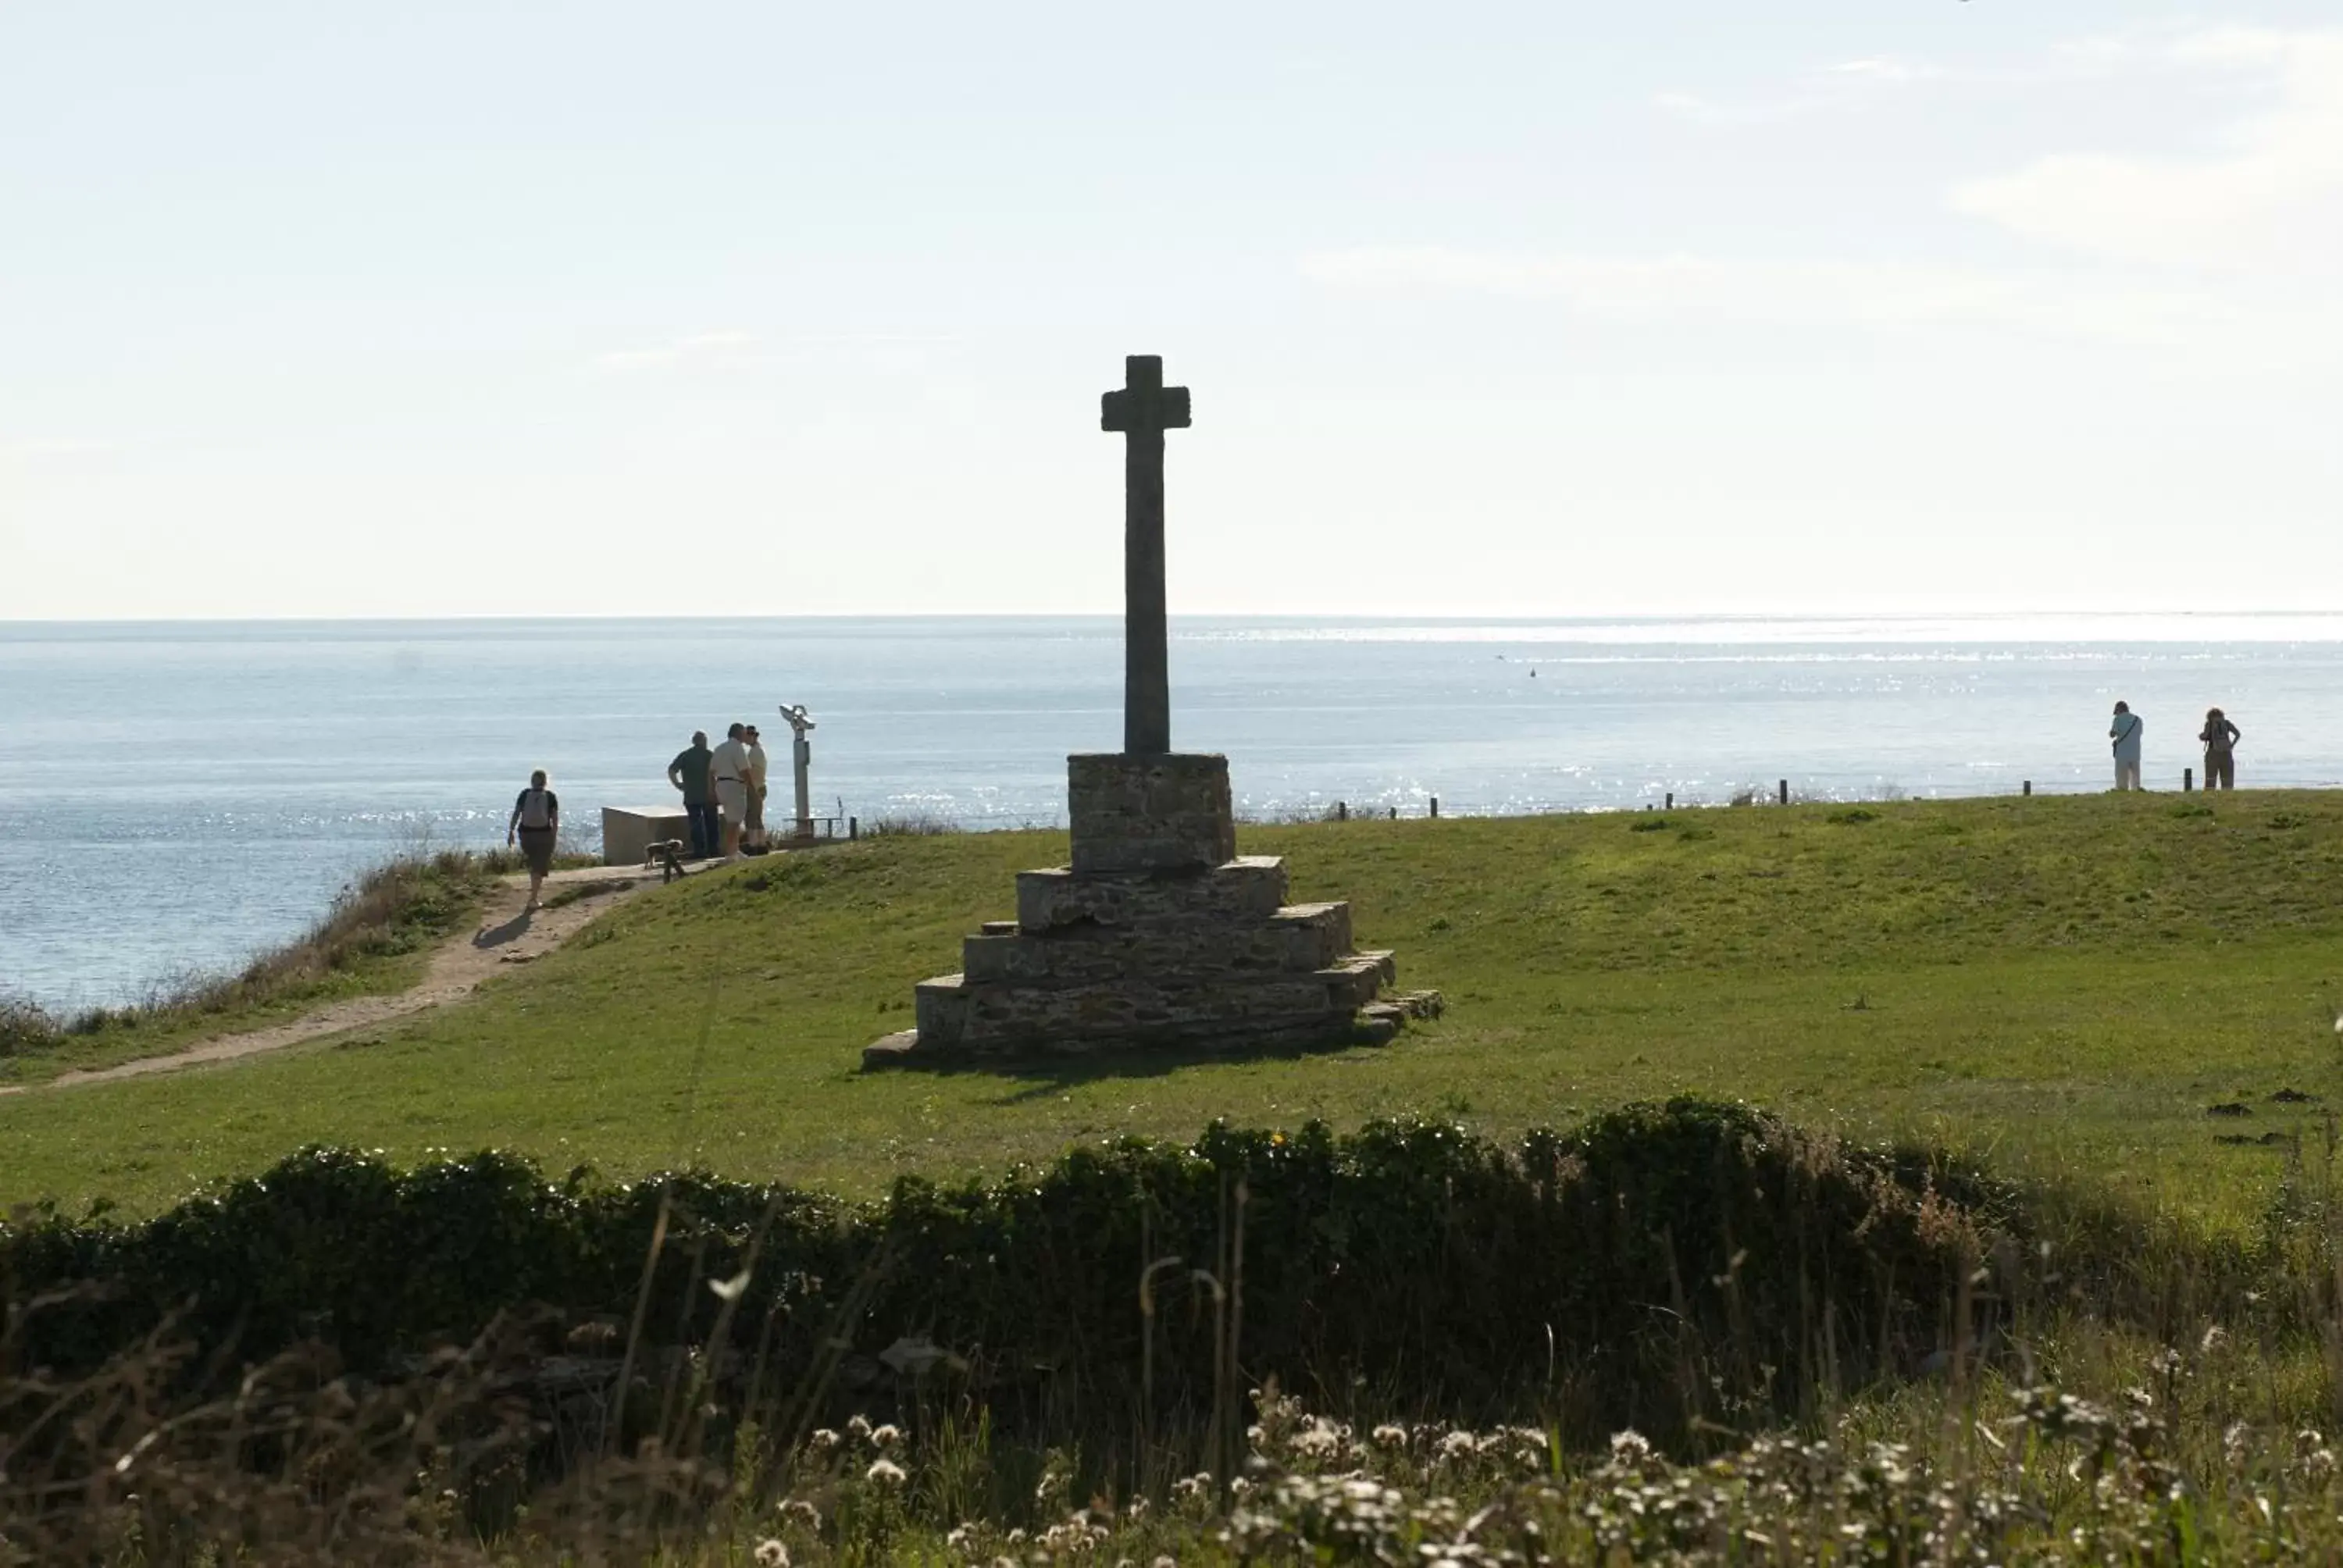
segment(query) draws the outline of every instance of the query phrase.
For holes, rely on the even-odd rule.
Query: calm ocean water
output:
[[[668,801],[663,767],[693,729],[754,719],[773,737],[779,702],[812,709],[816,808],[873,819],[925,813],[976,828],[1061,822],[1064,754],[1120,744],[1120,623],[1108,618],[0,625],[0,989],[61,1009],[132,999],[159,981],[233,964],[306,927],[354,872],[407,848],[498,842],[508,803],[533,765],[548,768],[572,825],[597,830],[599,806]],[[2219,703],[2244,729],[2239,776],[2248,785],[2343,784],[2343,617],[2026,617],[1975,619],[1461,622],[1175,620],[1172,660],[1175,745],[1229,753],[1241,808],[1271,816],[1330,805],[1472,813],[1633,808],[1664,796],[1709,802],[1786,776],[1802,793],[1841,798],[2101,789],[2108,778],[2107,709],[2121,696],[2146,716],[2150,787],[2177,787],[2205,708]]]

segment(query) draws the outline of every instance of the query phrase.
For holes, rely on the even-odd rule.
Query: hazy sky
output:
[[[2332,608],[2343,579],[2343,21],[2331,0],[2177,12],[2097,0],[1710,0],[998,5],[0,3],[0,617],[1100,609],[1120,603],[1120,444],[1096,424],[1126,352],[1157,352],[1194,394],[1195,427],[1169,440],[1173,610],[1402,613]]]

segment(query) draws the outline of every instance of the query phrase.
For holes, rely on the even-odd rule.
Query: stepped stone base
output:
[[[1395,972],[1391,953],[1353,951],[1347,903],[1287,904],[1288,875],[1277,858],[1237,857],[1225,759],[1217,756],[1105,754],[1069,758],[1072,865],[1018,874],[1016,920],[989,922],[963,941],[962,970],[915,987],[915,1027],[867,1048],[864,1066],[949,1065],[1152,1046],[1232,1050],[1388,1040],[1408,1018],[1437,1013],[1435,992],[1378,1000]]]

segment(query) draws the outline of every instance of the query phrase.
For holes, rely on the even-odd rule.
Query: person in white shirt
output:
[[[2118,700],[2115,705],[2113,720],[2108,733],[2111,738],[2117,790],[2137,790],[2141,789],[2142,736],[2144,726],[2140,718],[2130,711],[2127,702]]]
[[[744,726],[737,722],[729,727],[727,739],[713,749],[711,773],[722,818],[722,855],[729,859],[739,858],[740,835],[747,817],[750,753],[743,739]]]

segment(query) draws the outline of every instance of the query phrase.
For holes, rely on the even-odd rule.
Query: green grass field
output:
[[[1426,1112],[1498,1135],[1675,1091],[1742,1097],[1859,1134],[1915,1133],[2036,1171],[2100,1181],[2219,1224],[2248,1223],[2276,1180],[2287,1136],[2320,1126],[2343,1092],[2333,1005],[2343,1000],[2343,796],[2258,791],[2233,796],[2046,798],[1246,829],[1242,849],[1289,856],[1295,899],[1350,898],[1363,944],[1397,949],[1403,986],[1443,989],[1450,1013],[1387,1048],[1225,1061],[1147,1057],[1024,1073],[860,1074],[860,1048],[908,1023],[912,982],[958,967],[958,938],[1012,908],[1011,872],[1063,860],[1062,834],[1022,833],[889,839],[699,877],[639,896],[560,952],[434,1016],[222,1069],[0,1100],[0,1201],[112,1200],[136,1212],[318,1141],[381,1149],[401,1161],[491,1144],[618,1177],[679,1163],[866,1194],[900,1172],[974,1173],[1125,1131],[1189,1137],[1215,1116],[1259,1125]]]

